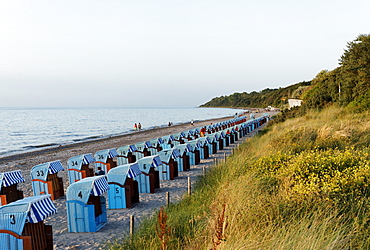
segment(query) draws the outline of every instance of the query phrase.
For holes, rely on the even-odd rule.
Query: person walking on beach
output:
[[[140,132],[141,128],[141,123],[138,123],[138,129]]]
[[[136,122],[134,125],[134,131],[136,131],[138,127]]]
[[[191,125],[194,126],[194,122],[192,118],[191,123]]]

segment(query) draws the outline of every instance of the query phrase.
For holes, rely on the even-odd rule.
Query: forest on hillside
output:
[[[332,71],[324,70],[320,72],[310,81],[297,83],[284,88],[274,89],[265,89],[259,92],[244,93],[237,93],[227,96],[216,97],[199,107],[231,107],[254,108],[264,108],[268,106],[272,106],[278,108],[287,108],[287,99],[292,98],[303,99],[303,109],[320,109],[335,103],[343,107],[347,107],[357,111],[365,110],[370,108],[370,34],[361,34],[354,40],[347,43],[344,53],[339,60],[339,66]]]

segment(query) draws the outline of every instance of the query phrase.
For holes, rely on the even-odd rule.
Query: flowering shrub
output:
[[[287,199],[292,200],[309,199],[316,198],[335,201],[339,201],[348,198],[356,198],[366,197],[370,194],[368,188],[370,177],[370,157],[368,148],[362,149],[347,148],[343,150],[335,149],[322,150],[316,149],[293,154],[279,152],[270,156],[262,157],[255,161],[254,165],[260,176],[270,176],[278,179],[280,188],[286,195]]]

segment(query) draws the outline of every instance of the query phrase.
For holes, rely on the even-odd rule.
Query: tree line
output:
[[[331,105],[335,104],[349,108],[355,111],[361,111],[370,109],[370,35],[366,34],[360,34],[355,40],[348,42],[343,54],[339,60],[339,66],[331,71],[323,70],[316,75],[314,79],[294,84],[284,88],[272,89],[268,88],[258,92],[255,91],[250,93],[245,92],[241,93],[236,93],[226,96],[216,97],[199,107],[230,107],[253,108],[263,108],[271,106],[283,109],[288,107],[286,102],[290,98],[295,98],[302,99],[303,103],[300,112],[310,109],[321,109]]]

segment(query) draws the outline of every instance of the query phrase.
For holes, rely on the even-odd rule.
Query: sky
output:
[[[278,88],[313,79],[322,69],[332,70],[336,68],[348,42],[352,41],[360,34],[369,34],[370,20],[370,0],[312,0],[308,1],[288,0],[143,0],[128,1],[124,0],[0,0],[0,107],[196,107],[215,97],[235,93],[258,91],[268,88]]]

